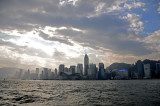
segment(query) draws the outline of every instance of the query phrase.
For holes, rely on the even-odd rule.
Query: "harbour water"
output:
[[[12,105],[37,106],[43,105],[48,106],[69,106],[67,105],[75,106],[79,106],[83,105],[90,106],[111,106],[115,105],[117,106],[121,105],[126,106],[156,106],[160,105],[160,80],[106,80],[102,81],[98,80],[89,80],[91,81],[85,80],[67,81],[61,80],[1,80],[0,83],[0,106]]]

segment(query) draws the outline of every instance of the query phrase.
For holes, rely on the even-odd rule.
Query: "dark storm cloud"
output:
[[[41,27],[49,26],[56,27],[60,27],[64,26],[68,28],[73,27],[87,31],[84,33],[77,32],[69,29],[55,31],[59,34],[66,36],[84,46],[88,46],[97,50],[102,47],[107,49],[111,49],[114,53],[121,54],[132,54],[137,56],[149,54],[153,52],[153,50],[147,48],[145,43],[140,41],[126,38],[130,35],[134,37],[140,36],[132,32],[128,31],[130,23],[126,20],[120,19],[118,15],[101,15],[94,17],[87,18],[90,15],[95,15],[95,8],[100,1],[106,3],[105,5],[109,8],[111,6],[119,2],[118,0],[111,1],[100,0],[96,1],[90,0],[83,0],[77,1],[76,6],[70,5],[72,4],[59,5],[59,0],[46,1],[40,0],[1,0],[0,7],[0,30],[9,30],[13,29],[29,31]],[[46,40],[52,41],[56,41],[70,45],[74,45],[66,39],[59,38],[55,37],[49,37],[46,33],[40,32],[39,36]]]

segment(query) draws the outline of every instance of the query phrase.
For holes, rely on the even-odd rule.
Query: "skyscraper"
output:
[[[84,59],[84,75],[87,76],[88,75],[89,63],[89,58],[87,54],[85,54]]]
[[[141,60],[138,60],[136,64],[136,70],[138,74],[138,78],[143,78],[144,74],[143,64]]]
[[[146,64],[142,65],[144,66],[144,78],[151,78],[151,75],[150,64]]]
[[[68,68],[66,66],[64,69],[64,72],[68,72]]]
[[[49,76],[48,68],[43,68],[43,73],[44,71],[43,76],[44,81],[45,80],[48,80]]]
[[[74,66],[70,66],[70,71],[73,73],[71,74],[75,74],[76,68],[76,66],[72,65]]]
[[[99,63],[99,68],[98,79],[104,79],[104,64],[103,63]]]
[[[96,65],[96,64],[91,63],[89,66],[88,73],[89,79],[94,79],[95,81],[97,72]]]
[[[58,76],[57,72],[57,68],[55,68],[54,73],[54,79],[57,79],[57,74]]]
[[[54,72],[57,77],[57,68],[55,68]]]
[[[99,71],[102,69],[104,69],[104,64],[103,63],[99,63]]]
[[[40,79],[38,78],[39,76],[39,68],[36,68],[36,79]]]
[[[77,67],[77,73],[80,73],[80,75],[83,75],[83,64],[78,64]]]
[[[36,74],[39,74],[39,68],[36,68]]]
[[[59,74],[62,72],[64,72],[64,66],[65,68],[64,64],[60,64],[59,67]]]
[[[160,63],[156,63],[156,73],[159,74],[160,74]]]

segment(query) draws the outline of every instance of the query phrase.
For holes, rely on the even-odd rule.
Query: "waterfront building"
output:
[[[100,79],[104,79],[104,70],[105,72],[104,68],[104,64],[103,63],[99,63],[99,67],[98,78],[98,79],[102,80]]]
[[[143,78],[144,74],[144,69],[143,64],[141,60],[138,60],[136,64],[136,69],[138,76],[138,78]]]
[[[156,63],[156,70],[157,74],[160,74],[160,63]]]
[[[55,68],[54,73],[54,79],[57,79],[57,74],[58,76],[57,69],[58,68]]]
[[[39,79],[39,68],[36,68],[35,79]]]
[[[69,71],[67,67],[65,67],[64,70],[65,74],[66,73]]]
[[[51,71],[50,76],[50,80],[53,80],[55,76],[53,71],[52,73]]]
[[[96,64],[91,63],[89,66],[88,73],[89,80],[90,79],[94,79],[95,80],[96,79],[97,71]]]
[[[28,79],[29,81],[30,77],[30,72],[29,68],[27,72],[26,70],[24,73],[23,79],[27,80]]]
[[[77,67],[77,73],[80,73],[78,74],[83,75],[83,64],[78,64]]]
[[[42,75],[44,80],[47,80],[49,77],[49,73],[48,68],[43,68],[43,74]]]
[[[120,70],[112,71],[112,74],[115,73],[115,76],[114,74],[116,80],[117,79],[128,79],[128,69],[122,69]],[[114,75],[112,75],[112,76],[113,76]]]
[[[144,64],[144,78],[151,78],[151,73],[150,64]]]
[[[36,74],[39,74],[39,68],[36,68]]]
[[[87,54],[85,54],[84,59],[84,75],[87,76],[88,75],[89,63],[89,58]]]
[[[73,74],[75,74],[76,70],[76,66],[72,65],[74,66],[70,66],[70,72]]]
[[[55,75],[57,75],[57,69],[56,67],[54,71]]]
[[[60,64],[59,67],[59,74],[62,72],[64,72],[64,69],[65,65],[64,64]]]

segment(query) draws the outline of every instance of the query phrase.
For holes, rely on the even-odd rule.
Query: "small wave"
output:
[[[27,103],[31,103],[35,102],[35,97],[33,96],[28,95],[24,95],[22,96],[13,98],[12,100],[15,101],[19,102],[20,104]]]

